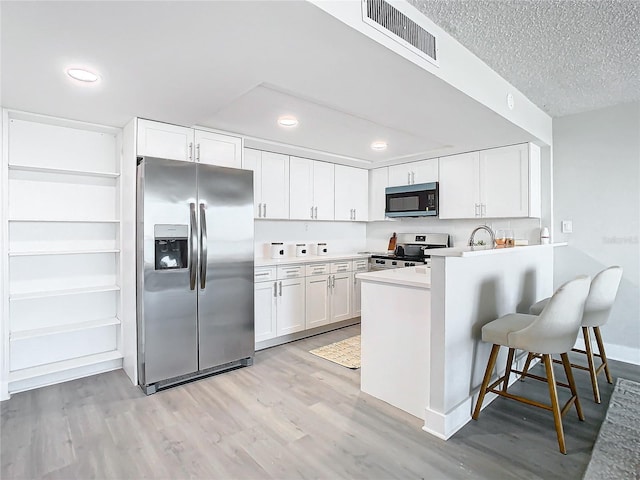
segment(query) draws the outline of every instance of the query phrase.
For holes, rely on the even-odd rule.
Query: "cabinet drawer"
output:
[[[305,275],[305,270],[303,265],[295,265],[291,266],[277,266],[277,279],[282,279],[304,277]]]
[[[324,274],[328,274],[330,271],[330,265],[328,264],[309,264],[307,265],[306,266],[306,276],[320,275]]]
[[[331,264],[331,273],[335,273],[346,272],[351,271],[352,267],[352,262],[350,261],[346,261],[342,262],[335,262]]]
[[[353,268],[352,266],[353,271],[361,272],[363,271],[367,271],[368,269],[368,259],[360,259],[356,260],[353,260]]]
[[[263,268],[256,268],[254,272],[254,282],[271,281],[276,280],[276,267],[265,267]]]

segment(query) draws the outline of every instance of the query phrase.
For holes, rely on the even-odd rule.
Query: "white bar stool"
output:
[[[580,276],[557,289],[539,316],[524,314],[507,314],[483,326],[482,331],[482,341],[493,343],[486,370],[472,418],[477,421],[485,395],[489,392],[524,403],[552,411],[557,435],[560,453],[566,454],[565,438],[562,423],[562,417],[574,403],[580,421],[584,419],[567,353],[573,347],[579,331],[584,305],[590,287],[590,276]],[[526,375],[548,383],[551,405],[547,405],[527,398],[511,394],[507,392],[511,372],[523,374],[512,368],[515,349],[541,354],[545,365],[546,378],[528,374]],[[509,348],[505,374],[489,385],[501,345]],[[551,354],[560,354],[569,385],[557,382],[554,375]],[[559,405],[556,384],[570,389],[572,396],[561,409]],[[501,389],[495,388],[502,382]]]
[[[587,356],[588,367],[576,364],[570,364],[574,368],[589,371],[594,395],[595,403],[601,403],[597,375],[604,369],[607,381],[611,385],[612,380],[600,331],[600,327],[608,321],[617,293],[623,272],[622,268],[618,266],[612,266],[600,272],[593,278],[585,304],[582,320],[582,331],[586,350],[572,348],[572,351],[581,353]],[[529,313],[533,315],[539,315],[550,300],[547,298],[536,303],[530,307]],[[525,375],[533,358],[540,355],[529,353],[523,371]],[[598,346],[598,353],[594,353],[590,335],[590,328],[592,329]],[[602,363],[599,367],[595,367],[594,356],[600,357]]]

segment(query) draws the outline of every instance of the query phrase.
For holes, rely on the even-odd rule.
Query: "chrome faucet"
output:
[[[491,238],[491,243],[490,248],[494,248],[495,246],[495,235],[493,231],[489,226],[485,225],[480,225],[473,230],[470,236],[468,243],[469,246],[474,246],[475,234],[480,230],[484,230],[488,232]]]

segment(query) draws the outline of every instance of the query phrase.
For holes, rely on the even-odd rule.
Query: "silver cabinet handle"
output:
[[[196,270],[195,266],[197,255],[197,227],[195,207],[195,203],[190,203],[190,230],[189,253],[190,257],[189,262],[190,290],[194,290],[196,282]]]
[[[356,275],[354,272],[353,277],[353,284],[356,285],[357,283]]]
[[[314,218],[313,214],[314,216],[314,208],[315,207],[311,206],[310,213],[310,218],[312,219]]]
[[[486,204],[481,204],[481,215],[482,217],[486,217]]]
[[[201,225],[200,234],[200,249],[201,253],[200,258],[200,288],[205,290],[206,286],[207,266],[207,235],[206,212],[206,207],[204,203],[200,203],[200,227]]]
[[[200,145],[199,142],[196,146],[196,161],[200,162]]]
[[[277,298],[277,283],[279,282],[274,282],[274,290],[273,294],[274,298]]]
[[[318,217],[318,207],[316,206],[314,207],[315,211],[314,218],[317,219]]]
[[[282,297],[282,281],[280,281],[279,284],[279,296]]]
[[[410,182],[413,184],[415,184],[415,172],[412,171],[411,174],[412,181]]]
[[[263,218],[267,218],[267,205],[265,202],[263,205]]]
[[[477,218],[479,215],[478,211],[479,207],[479,203],[478,205],[476,202],[475,207],[474,213]]]
[[[261,216],[261,205],[263,204],[259,203],[258,206],[258,218],[262,217]]]
[[[411,184],[411,172],[408,172],[408,179],[407,184]]]
[[[193,144],[191,141],[188,146],[188,151],[189,151],[188,155],[188,159],[191,160],[193,159]]]
[[[354,207],[353,212],[353,220],[356,220],[356,210]]]

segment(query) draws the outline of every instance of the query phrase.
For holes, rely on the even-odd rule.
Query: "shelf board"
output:
[[[122,322],[116,317],[78,322],[62,325],[46,327],[34,329],[18,331],[12,331],[10,334],[10,341],[15,341],[28,339],[38,337],[84,330],[114,325],[118,325]]]
[[[119,285],[108,285],[104,286],[86,287],[81,288],[58,290],[31,292],[9,294],[9,300],[24,300],[60,296],[65,296],[91,293],[95,293],[120,290]]]
[[[60,218],[56,219],[48,218],[9,218],[9,222],[23,222],[46,223],[119,223],[119,220],[115,219],[68,219]]]
[[[51,167],[41,167],[35,166],[15,165],[9,164],[9,169],[11,170],[35,172],[51,173],[72,175],[111,178],[116,178],[120,176],[120,174],[116,172],[84,171],[86,170],[67,169]]]
[[[107,352],[91,355],[76,358],[27,368],[9,372],[9,382],[16,382],[38,377],[54,373],[61,372],[72,369],[123,358],[122,353],[116,350]]]
[[[121,251],[118,249],[109,249],[87,250],[83,250],[78,250],[51,251],[35,251],[13,252],[9,252],[9,257],[28,256],[58,255],[90,254],[114,253],[118,253]]]

